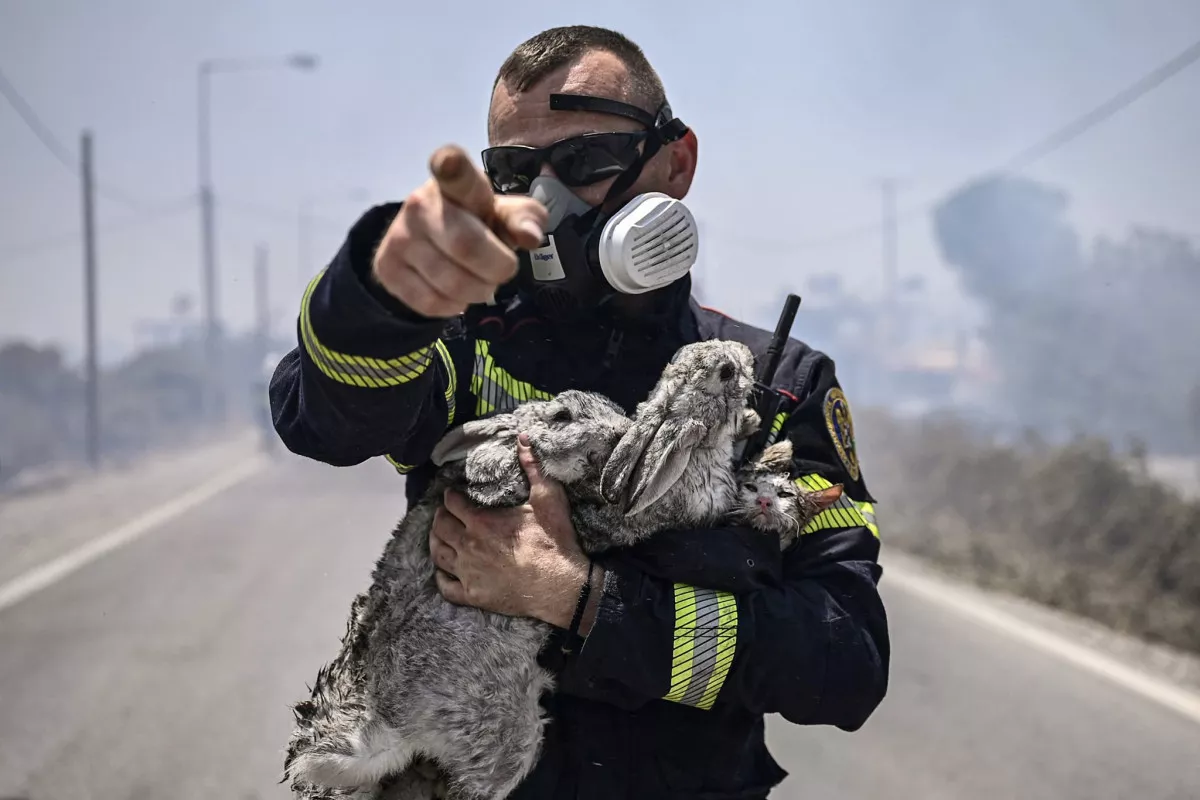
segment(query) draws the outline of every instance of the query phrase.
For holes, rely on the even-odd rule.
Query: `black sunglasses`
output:
[[[567,186],[576,187],[590,185],[621,174],[634,165],[642,154],[638,147],[650,135],[649,131],[591,133],[570,137],[540,148],[518,145],[511,145],[488,148],[482,151],[483,166],[494,190],[502,194],[527,194],[532,182],[541,172],[544,164],[549,163],[557,177]]]

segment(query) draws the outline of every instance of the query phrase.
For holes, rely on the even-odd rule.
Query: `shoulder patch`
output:
[[[823,404],[823,413],[827,429],[839,456],[851,479],[857,481],[860,476],[860,468],[855,443],[852,417],[848,401],[843,391],[836,386],[827,391]]]

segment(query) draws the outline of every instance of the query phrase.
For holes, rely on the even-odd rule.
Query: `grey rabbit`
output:
[[[396,629],[411,623],[413,638],[401,645],[420,649],[422,625],[432,625],[454,637],[459,627],[486,630],[489,624],[527,640],[535,623],[448,604],[437,592],[428,547],[428,532],[445,488],[460,488],[474,503],[494,507],[519,504],[527,498],[528,485],[517,460],[516,437],[522,430],[530,434],[531,445],[544,473],[561,481],[573,501],[573,512],[585,514],[589,505],[602,502],[597,489],[588,496],[619,437],[632,425],[620,408],[602,396],[567,390],[553,400],[527,402],[509,412],[465,424],[451,431],[436,447],[432,460],[441,465],[423,498],[408,511],[377,560],[368,592],[355,597],[338,657],[319,672],[309,699],[295,705],[296,724],[285,761],[285,781],[290,775],[294,792],[306,798],[378,797],[385,784],[395,781],[385,792],[388,797],[427,797],[432,776],[399,765],[375,788],[367,777],[357,781],[325,776],[343,760],[352,761],[377,730],[388,730],[376,711],[367,712],[381,683],[372,672],[372,659],[383,657],[371,647],[387,644],[382,637],[400,634]],[[428,610],[443,615],[437,620],[426,619]],[[413,672],[413,682],[427,680],[423,673]],[[389,625],[386,632],[376,630],[381,623]]]
[[[528,484],[516,458],[516,436],[525,430],[544,473],[564,484],[582,547],[588,554],[637,543],[660,529],[714,525],[736,500],[731,451],[735,440],[750,433],[759,420],[745,405],[752,383],[753,355],[743,344],[718,340],[681,347],[631,421],[600,395],[570,390],[549,401],[529,401],[511,412],[468,423],[446,435],[432,456],[440,468],[425,498],[406,514],[377,563],[370,592],[356,599],[339,658],[319,674],[311,699],[296,706],[297,724],[285,763],[285,779],[304,797],[423,798],[434,797],[433,773],[443,777],[447,795],[454,800],[498,800],[507,796],[533,767],[540,749],[544,723],[539,697],[553,686],[552,676],[536,662],[551,630],[547,624],[451,604],[437,592],[427,536],[444,487],[460,488],[479,506],[518,506],[528,498]]]

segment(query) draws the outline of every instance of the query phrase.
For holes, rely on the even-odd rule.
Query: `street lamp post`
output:
[[[204,324],[205,375],[202,384],[202,410],[208,420],[217,422],[223,417],[223,398],[220,350],[215,219],[214,198],[211,170],[210,84],[212,75],[219,72],[232,72],[279,68],[311,71],[317,67],[318,60],[315,55],[300,53],[280,58],[276,57],[229,59],[206,59],[198,64],[197,120],[198,176],[201,223],[201,257]]]

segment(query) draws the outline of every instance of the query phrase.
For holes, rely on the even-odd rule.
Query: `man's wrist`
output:
[[[595,564],[590,576],[590,590],[577,633],[586,639],[592,628],[598,613],[603,594],[606,571],[601,565]]]
[[[530,598],[532,606],[528,615],[564,630],[569,629],[576,610],[584,585],[588,582],[589,560],[581,554],[579,558],[568,561],[560,571],[556,571],[555,579],[550,582],[541,596]],[[594,617],[594,610],[589,620],[586,607],[581,626],[581,634],[585,623],[589,628]],[[596,575],[603,573],[598,564],[592,572],[593,591],[596,583]],[[590,597],[588,605],[592,605]]]

